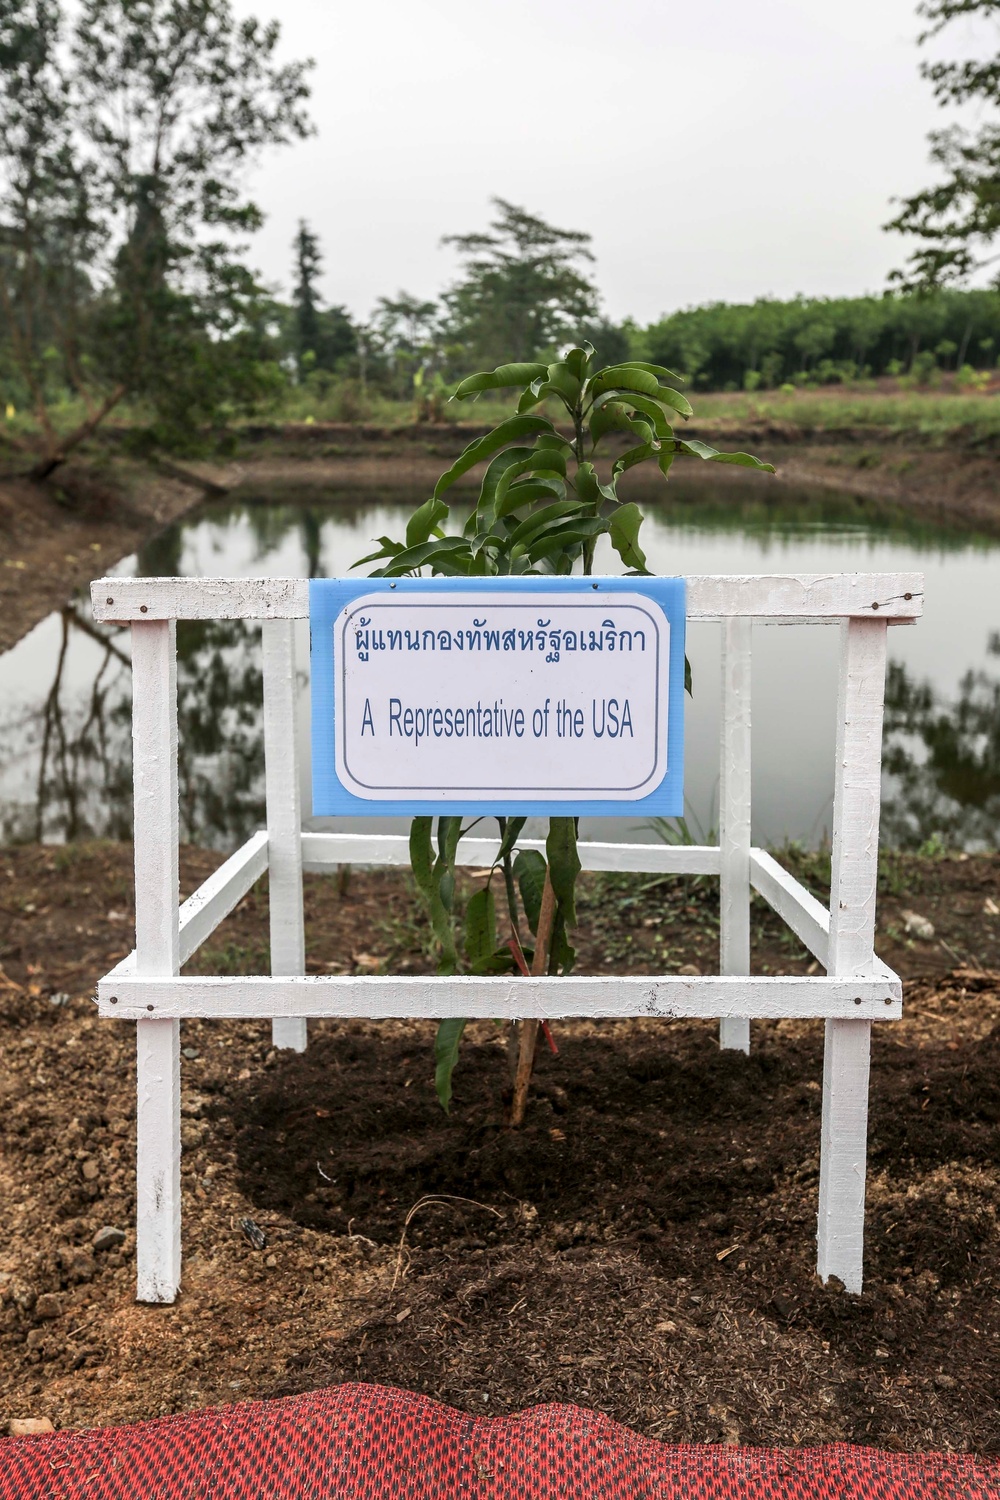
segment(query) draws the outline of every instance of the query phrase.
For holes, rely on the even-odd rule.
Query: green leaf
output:
[[[620,475],[636,465],[658,454],[658,447],[648,443],[628,450],[616,459],[612,467],[613,480],[617,480]]]
[[[685,377],[658,365],[640,361],[628,361],[628,366],[655,375],[661,380],[679,380],[683,381]]]
[[[491,516],[496,496],[497,489],[506,470],[524,460],[530,460],[536,451],[532,448],[517,446],[503,450],[490,463],[484,473],[477,503],[477,511]]]
[[[595,352],[594,346],[586,340],[582,346],[578,346],[567,351],[562,362],[576,379],[582,383],[586,376],[589,363]]]
[[[637,504],[630,502],[619,507],[610,518],[608,526],[608,533],[612,545],[626,567],[645,573],[647,565],[646,557],[638,542],[638,535],[644,517]]]
[[[542,499],[555,503],[565,498],[565,486],[562,480],[555,479],[551,481],[539,480],[526,480],[513,485],[507,490],[502,500],[496,504],[496,519],[500,520],[516,511],[529,502]]]
[[[563,400],[567,406],[571,410],[579,399],[582,383],[581,379],[575,374],[565,362],[558,362],[549,366],[547,372],[547,383],[550,389],[558,394]]]
[[[583,501],[596,510],[602,499],[615,499],[613,487],[600,484],[594,464],[588,461],[579,465],[572,483]]]
[[[558,398],[571,412],[574,402],[567,397],[565,383],[557,384],[547,380],[542,382],[535,381],[525,390],[519,399],[517,410],[519,414],[526,413],[550,397]]]
[[[522,831],[527,821],[527,817],[515,817],[508,819],[502,833],[501,843],[496,859],[496,864],[501,864],[507,856],[511,854]]]
[[[531,537],[554,521],[559,520],[569,515],[579,516],[583,508],[580,501],[575,499],[557,502],[534,512],[517,526],[511,536],[511,545],[526,543]]]
[[[432,929],[439,946],[439,973],[454,973],[458,967],[458,957],[449,909],[450,903],[443,898],[448,892],[448,875],[454,881],[454,861],[461,829],[459,819],[439,819],[439,855],[434,860],[432,850],[432,818],[418,817],[411,822],[409,845],[411,869],[427,910]],[[453,840],[451,828],[442,842],[440,823],[459,824]]]
[[[442,560],[456,553],[469,552],[469,542],[463,537],[445,537],[438,539],[432,539],[398,553],[387,566],[371,576],[389,577],[398,576],[425,565],[434,567]]]
[[[574,817],[552,817],[549,821],[549,829],[546,845],[550,879],[562,914],[567,926],[573,926],[576,920],[575,907],[575,891],[576,881],[582,867],[578,856],[576,822]]]
[[[465,921],[465,952],[470,963],[474,968],[491,960],[496,947],[496,919],[495,902],[491,887],[488,883],[484,888],[474,893],[467,903]]]
[[[693,416],[693,409],[690,403],[683,394],[670,387],[661,387],[658,398],[661,403],[671,407],[683,417]]]
[[[647,442],[653,439],[654,433],[648,422],[642,419],[638,420],[633,417],[625,403],[615,400],[609,400],[593,410],[589,424],[591,435],[595,446],[603,436],[610,432],[622,431],[631,433]]]
[[[489,433],[469,444],[452,466],[438,479],[433,495],[438,498],[459,478],[470,469],[520,438],[552,431],[552,424],[545,418],[533,416],[514,416],[504,421]]]
[[[441,816],[438,820],[438,840],[439,858],[453,867],[462,831],[462,820],[460,816]]]
[[[546,374],[548,367],[542,363],[510,363],[499,366],[491,372],[479,372],[468,377],[460,383],[453,394],[452,399],[463,400],[487,390],[499,389],[527,385],[538,377]]]
[[[549,431],[541,433],[536,439],[534,446],[536,450],[546,452],[554,450],[561,450],[565,456],[573,452],[573,442],[553,428]]]
[[[447,505],[432,496],[413,512],[407,524],[406,533],[406,547],[412,547],[427,541],[441,520],[447,517],[449,513]]]
[[[522,905],[531,932],[536,933],[546,872],[546,860],[538,850],[520,850],[513,863],[513,873],[518,886]]]
[[[452,1074],[457,1063],[459,1045],[467,1023],[465,1019],[449,1018],[440,1021],[435,1040],[435,1088],[443,1110],[448,1114],[452,1095]]]
[[[771,473],[775,472],[774,465],[762,461],[751,455],[741,452],[722,452],[698,440],[686,440],[675,439],[675,450],[680,453],[698,457],[704,460],[731,464],[765,471]]]
[[[537,477],[543,474],[556,475],[562,478],[566,478],[566,457],[564,451],[551,449],[542,451],[536,450],[520,450],[524,455],[505,467],[498,477],[495,493],[495,501],[498,507],[510,486],[523,474],[531,474]]]
[[[648,416],[652,421],[654,429],[658,438],[665,439],[673,436],[673,429],[668,421],[660,403],[660,398],[653,399],[636,394],[626,399],[637,410]]]
[[[596,374],[591,381],[589,392],[592,397],[596,397],[606,392],[614,390],[637,393],[656,398],[660,393],[660,386],[655,376],[637,366],[625,364],[607,367]]]
[[[568,941],[566,926],[561,910],[559,910],[554,923],[550,949],[550,966],[563,975],[570,974],[576,959],[576,950]]]
[[[413,817],[409,838],[409,852],[411,868],[415,880],[420,890],[427,895],[431,894],[433,861],[432,842],[432,831],[433,819],[429,817]]]
[[[603,519],[571,519],[554,523],[526,544],[528,555],[532,562],[555,558],[560,551],[578,546],[606,532],[608,523]]]
[[[376,539],[380,542],[380,550],[360,559],[351,565],[352,569],[371,562],[394,557],[404,550],[404,545],[385,536]]]

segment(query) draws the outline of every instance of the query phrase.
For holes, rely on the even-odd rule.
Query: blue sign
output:
[[[671,816],[683,813],[685,586],[683,578],[575,577],[312,580],[310,586],[313,814],[620,815],[626,812]]]

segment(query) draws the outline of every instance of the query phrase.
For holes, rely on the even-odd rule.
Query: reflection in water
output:
[[[179,793],[181,838],[230,848],[263,824],[265,816],[260,628],[243,621],[181,622],[178,627],[178,667]]]
[[[32,836],[39,841],[54,838],[72,840],[97,832],[110,837],[131,837],[131,770],[128,756],[130,696],[123,699],[122,683],[130,678],[130,660],[112,636],[83,617],[75,603],[60,611],[60,643],[52,681],[36,723],[23,723],[27,739],[39,742],[38,772]],[[90,688],[83,700],[63,683],[72,631],[80,631],[100,646],[100,657]],[[29,836],[27,830],[3,826],[4,838]]]
[[[95,836],[127,839],[132,837],[131,674],[127,631],[94,625],[83,613],[86,605],[76,602],[59,612],[60,640],[52,681],[39,707],[4,725],[4,743],[20,740],[22,757],[37,756],[37,775],[30,800],[4,806],[0,820],[0,838],[9,843],[22,840],[61,841]],[[242,621],[180,622],[177,651],[179,817],[181,838],[229,849],[262,824],[265,814],[260,629]],[[79,694],[79,679],[67,684],[66,666],[75,632],[99,648],[88,692]]]
[[[883,767],[891,779],[884,804],[883,825],[886,841],[904,847],[916,847],[936,835],[947,847],[995,848],[1000,818],[1000,676],[981,669],[968,671],[961,680],[957,701],[945,702],[928,681],[917,682],[902,664],[890,662],[887,677]],[[992,633],[986,646],[989,657],[1000,658],[1000,633]]]

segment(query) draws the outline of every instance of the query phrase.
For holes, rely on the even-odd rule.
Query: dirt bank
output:
[[[61,606],[76,589],[84,588],[203,498],[205,490],[138,466],[117,462],[112,466],[82,464],[62,469],[54,480],[44,485],[17,478],[0,479],[0,652],[9,648],[52,610]]]
[[[442,1116],[431,1087],[432,1023],[314,1023],[306,1055],[273,1054],[264,1024],[183,1025],[184,1290],[173,1308],[134,1304],[132,1027],[97,1020],[87,995],[95,978],[131,946],[131,874],[125,845],[0,850],[0,1050],[0,1189],[5,1207],[0,1263],[0,1416],[49,1415],[58,1425],[101,1424],[349,1379],[388,1381],[490,1415],[553,1399],[589,1404],[651,1435],[677,1440],[803,1443],[839,1439],[910,1448],[1000,1449],[1000,1227],[1000,921],[983,910],[996,897],[1000,858],[892,859],[882,872],[881,951],[908,976],[904,1022],[874,1028],[866,1293],[851,1300],[813,1278],[822,1026],[795,1022],[755,1025],[751,1058],[720,1053],[710,1023],[560,1023],[559,1058],[543,1055],[524,1131],[504,1129],[502,1035],[490,1024],[476,1025],[461,1057],[451,1118]],[[714,968],[718,892],[713,882],[591,877],[579,902],[582,971]],[[331,878],[306,877],[307,931],[311,972],[427,971],[426,932],[399,872],[356,873],[342,896]],[[266,965],[266,894],[255,891],[201,953],[202,971],[246,972]],[[806,969],[806,954],[755,908],[756,966]],[[214,866],[215,856],[189,849],[182,859],[185,893]],[[906,937],[904,912],[914,907],[938,929],[927,943]],[[93,1238],[105,1225],[125,1231],[123,1243],[95,1251]],[[254,1249],[240,1225],[250,1218],[268,1241]]]

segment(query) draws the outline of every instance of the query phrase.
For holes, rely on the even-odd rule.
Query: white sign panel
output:
[[[355,600],[334,627],[334,666],[337,708],[336,773],[343,787],[361,799],[380,801],[467,798],[502,801],[637,800],[658,786],[666,771],[667,751],[670,624],[660,606],[638,593],[619,592],[601,598],[511,590],[486,601],[481,593],[392,597],[384,589]]]

